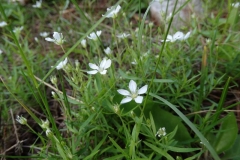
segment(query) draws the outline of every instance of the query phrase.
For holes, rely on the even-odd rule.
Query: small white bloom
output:
[[[211,44],[212,41],[209,37],[207,40],[206,38],[206,43],[209,44]]]
[[[118,113],[120,109],[119,105],[117,104],[116,103],[113,107],[115,113]]]
[[[46,130],[46,136],[48,137],[52,135],[52,131],[48,128]]]
[[[232,3],[232,7],[237,8],[240,6],[240,2],[236,2],[238,3]]]
[[[3,27],[7,25],[8,24],[4,21],[3,21],[1,22],[0,23],[0,27]]]
[[[40,36],[42,37],[46,37],[50,34],[47,32],[40,32]]]
[[[67,63],[67,57],[63,60],[65,61],[61,61],[56,67],[57,70],[59,70],[63,68]]]
[[[32,5],[32,7],[37,8],[41,8],[42,2],[42,0],[38,1],[37,0],[35,5]]]
[[[143,99],[143,96],[138,96],[141,94],[143,94],[147,92],[148,85],[146,85],[139,89],[137,89],[137,85],[135,81],[131,80],[129,84],[129,88],[130,92],[127,90],[121,89],[117,90],[119,94],[126,96],[127,97],[123,99],[120,103],[121,104],[129,102],[134,99],[136,103],[140,103],[138,104],[142,103]]]
[[[86,39],[83,39],[81,42],[82,47],[85,48],[86,48],[87,44],[86,43]]]
[[[49,129],[49,122],[47,118],[46,121],[43,121],[41,118],[42,124],[39,125],[44,129]]]
[[[0,56],[3,52],[0,48]]]
[[[39,41],[37,37],[34,37],[34,39],[36,42],[40,42]]]
[[[90,71],[86,72],[89,74],[96,74],[98,72],[101,74],[106,74],[107,70],[111,65],[111,60],[109,59],[104,58],[101,62],[99,66],[98,66],[95,64],[89,63],[89,67],[94,70]]]
[[[53,91],[51,91],[52,97],[55,98],[56,97],[56,93]]]
[[[58,45],[62,45],[65,40],[64,39],[62,33],[55,32],[54,31],[53,36],[54,39],[48,37],[44,39],[47,41],[52,42],[53,42]]]
[[[191,33],[190,31],[188,33],[187,31],[187,35],[186,33],[182,38],[179,39],[181,40],[185,40],[189,38]]]
[[[117,37],[123,39],[128,37],[129,36],[131,35],[129,34],[124,33],[117,35]]]
[[[23,28],[23,26],[19,27],[15,27],[13,31],[13,32],[18,34],[19,33],[20,33]]]
[[[166,131],[165,127],[162,127],[161,129],[160,127],[155,136],[162,137],[160,136],[165,136],[166,135]]]
[[[16,121],[20,122],[19,123],[23,125],[27,124],[27,119],[21,116],[21,118],[18,114],[17,116]]]
[[[135,60],[131,62],[131,64],[136,65],[137,63],[136,59],[133,59]]]
[[[88,38],[93,40],[96,41],[100,35],[101,35],[102,31],[98,31],[95,33],[96,32],[92,32],[88,37],[87,35]]]
[[[55,76],[51,76],[50,79],[51,83],[55,85],[57,84],[57,77]]]
[[[172,36],[173,35],[167,35],[167,37],[166,42],[170,42],[168,41],[173,42],[174,42],[178,40],[185,40],[189,38],[191,32],[189,32],[185,35],[183,35],[185,34],[179,31],[177,32]],[[162,43],[164,40],[161,40]]]
[[[121,7],[120,5],[117,6],[116,7],[112,6],[111,8],[107,8],[107,12],[110,12],[105,14],[107,15],[101,15],[106,17],[109,18],[116,18],[119,11],[120,11]]]
[[[112,53],[111,49],[108,47],[105,49],[104,50],[105,54],[109,55],[110,54]]]

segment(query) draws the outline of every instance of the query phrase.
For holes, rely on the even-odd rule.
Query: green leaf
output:
[[[188,152],[192,152],[197,150],[201,150],[201,148],[182,148],[171,146],[166,145],[162,144],[159,144],[160,146],[168,150],[175,152],[183,153]]]
[[[240,135],[238,135],[233,146],[228,150],[226,151],[224,155],[222,160],[236,159],[240,159]]]
[[[106,158],[103,160],[112,160],[121,159],[125,156],[122,154],[117,155],[112,157]]]
[[[214,142],[213,145],[217,153],[221,153],[231,148],[231,147],[234,143],[237,137],[238,131],[237,121],[235,116],[234,113],[230,113],[225,117],[224,118],[222,124]]]
[[[171,132],[176,128],[174,127],[178,126],[178,129],[176,134],[174,138],[177,140],[182,142],[185,141],[191,140],[192,138],[189,133],[187,129],[183,124],[181,118],[178,117],[169,112],[164,110],[160,108],[159,104],[153,103],[147,103],[144,111],[145,115],[148,119],[149,115],[149,113],[151,113],[154,120],[156,130],[157,130],[161,127],[165,127],[167,132],[167,133]]]
[[[91,152],[92,153],[83,159],[85,160],[92,159],[94,155],[98,153],[100,151],[98,150]]]
[[[220,159],[216,152],[213,148],[209,143],[207,140],[202,134],[190,120],[178,109],[177,108],[177,107],[169,102],[165,99],[152,93],[150,93],[150,95],[161,101],[171,108],[175,113],[179,115],[184,122],[193,130],[203,143],[212,155],[215,160],[220,160]]]
[[[144,141],[144,143],[156,152],[165,157],[169,160],[174,160],[174,158],[170,156],[167,152],[161,149],[156,146],[151,144]]]
[[[129,157],[127,153],[114,141],[110,136],[109,138],[110,140],[117,149],[118,151],[122,153],[125,157],[125,158],[129,159]]]

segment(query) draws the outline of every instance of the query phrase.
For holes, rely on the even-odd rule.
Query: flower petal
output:
[[[100,74],[106,74],[107,72],[107,70],[102,70],[104,71],[99,71]]]
[[[60,33],[56,32],[54,32],[53,37],[56,41],[57,40],[61,39]]]
[[[138,94],[143,94],[147,92],[148,85],[146,85],[144,86],[138,90]]]
[[[182,40],[184,36],[185,35],[181,32],[180,31],[176,32],[173,36],[173,40],[178,40],[178,39]]]
[[[143,99],[143,96],[139,96],[134,99],[136,103],[140,103],[138,104],[142,103]]]
[[[95,70],[91,70],[93,71],[87,71],[88,74],[95,74],[99,71]]]
[[[128,90],[120,89],[116,91],[118,92],[118,93],[125,96],[130,96],[130,92]]]
[[[90,63],[89,62],[89,67],[92,69],[98,70],[99,68],[96,64]]]
[[[103,69],[105,65],[107,60],[104,58],[101,62],[99,67]]]
[[[102,31],[97,31],[97,33],[96,33],[98,37],[101,35]]]
[[[55,42],[55,40],[51,38],[48,37],[44,39],[47,41],[54,42]]]
[[[122,100],[120,103],[121,104],[127,103],[131,101],[133,99],[131,97],[127,97],[123,99]]]
[[[129,84],[129,88],[131,93],[136,93],[137,87],[137,85],[135,81],[131,80]]]
[[[106,69],[110,67],[111,65],[111,61],[112,60],[108,59],[105,64],[104,67],[104,69]]]
[[[173,38],[172,35],[167,35],[167,37],[166,41],[169,40],[167,41],[172,41]]]
[[[191,33],[192,32],[188,32],[184,37],[183,39],[185,40],[189,38]]]

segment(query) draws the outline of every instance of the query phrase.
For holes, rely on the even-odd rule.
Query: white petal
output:
[[[68,60],[67,57],[66,57],[63,62],[64,65],[66,65]]]
[[[53,37],[53,38],[57,40],[61,39],[60,33],[56,32],[54,32]]]
[[[104,48],[104,52],[107,54],[111,54],[112,51],[111,50],[108,46],[105,50]]]
[[[122,6],[118,5],[115,10],[117,11],[115,12],[119,12],[121,8],[121,7]]]
[[[172,35],[167,35],[167,37],[166,42],[167,40],[170,41],[173,39]]]
[[[188,39],[190,36],[191,32],[189,32],[184,36],[184,40]]]
[[[148,85],[146,85],[144,86],[138,90],[138,94],[143,94],[147,92]]]
[[[136,103],[140,103],[138,104],[142,103],[143,99],[143,96],[138,96],[138,97],[134,99]]]
[[[99,67],[103,69],[105,65],[107,60],[104,58],[101,62]]]
[[[91,70],[93,71],[87,71],[88,74],[95,74],[99,71],[95,70]]]
[[[130,92],[126,90],[122,89],[117,90],[118,93],[125,96],[130,96]]]
[[[183,39],[184,35],[182,32],[179,31],[177,32],[173,35],[173,39],[176,40],[181,39],[179,40]]]
[[[55,40],[51,38],[48,37],[44,39],[47,41],[54,42],[55,42]]]
[[[106,69],[110,67],[111,65],[111,61],[112,60],[108,59],[105,64],[104,67],[104,69]]]
[[[96,64],[90,63],[89,62],[89,67],[92,69],[98,70],[99,68]]]
[[[98,73],[102,74],[106,74],[107,72],[107,70],[104,70]]]
[[[137,85],[135,81],[131,80],[129,84],[129,88],[132,93],[136,93]]]
[[[101,35],[102,31],[97,31],[97,33],[96,33],[98,37]]]
[[[123,99],[122,100],[120,103],[121,104],[127,103],[131,101],[133,99],[131,97],[127,97]]]

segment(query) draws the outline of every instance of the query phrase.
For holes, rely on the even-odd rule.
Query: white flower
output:
[[[49,129],[49,122],[47,118],[46,121],[43,121],[41,118],[42,124],[39,125],[44,129]]]
[[[87,35],[88,38],[93,40],[96,41],[100,35],[101,35],[102,31],[98,31],[95,33],[96,32],[92,32],[88,37]]]
[[[129,36],[130,34],[123,33],[116,36],[119,38],[122,38],[123,39]]]
[[[110,12],[105,14],[107,15],[101,15],[106,17],[109,18],[116,18],[119,11],[120,11],[121,7],[120,5],[117,6],[116,7],[112,6],[111,8],[107,8],[107,12]]]
[[[27,124],[27,119],[21,116],[21,118],[18,114],[17,116],[16,121],[20,122],[19,123],[23,125]]]
[[[111,49],[108,47],[105,49],[104,50],[105,54],[109,55],[110,54],[112,53]]]
[[[19,33],[20,33],[23,28],[23,26],[19,27],[15,27],[13,31],[13,32],[18,34]]]
[[[44,39],[47,41],[52,42],[53,42],[58,45],[62,45],[65,40],[64,39],[62,33],[55,32],[54,31],[53,36],[54,39],[48,37]]]
[[[39,41],[37,37],[34,37],[34,39],[36,42],[40,42]]]
[[[84,38],[81,42],[82,47],[85,48],[86,48],[86,40]]]
[[[131,64],[136,65],[137,63],[136,59],[133,59],[135,60],[131,62]]]
[[[162,137],[160,136],[165,136],[166,135],[166,131],[165,127],[162,127],[161,129],[160,127],[155,136]]]
[[[186,32],[188,33],[182,36],[184,37],[179,38],[179,40],[185,40],[189,38],[191,33],[192,32]]]
[[[0,56],[3,52],[0,48]]]
[[[232,7],[237,8],[240,6],[240,2],[236,2],[238,3],[232,3]]]
[[[40,32],[40,36],[42,37],[46,37],[50,34],[47,32]]]
[[[56,67],[57,70],[59,70],[63,68],[67,63],[67,57],[63,60],[65,61],[61,61]]]
[[[52,135],[52,131],[48,128],[46,130],[46,136],[49,137]]]
[[[169,42],[175,42],[177,40],[187,40],[185,39],[189,38],[191,32],[189,32],[185,35],[183,34],[185,33],[183,33],[179,31],[177,32],[172,36],[173,35],[167,35],[166,43],[167,42],[171,41]],[[164,40],[161,40],[162,43]]]
[[[129,88],[130,92],[127,90],[121,89],[117,90],[119,94],[126,96],[127,97],[123,99],[120,103],[121,104],[129,102],[133,99],[135,100],[135,102],[140,104],[140,102],[141,104],[143,100],[143,96],[138,96],[141,94],[143,94],[147,92],[148,85],[146,85],[139,89],[137,89],[137,85],[135,81],[131,80],[129,84]]]
[[[3,21],[1,22],[0,23],[0,27],[3,27],[7,25],[8,24],[4,21]]]
[[[32,5],[32,7],[37,8],[41,8],[42,2],[42,0],[38,1],[37,0],[35,5]]]
[[[51,83],[55,85],[57,84],[57,77],[55,76],[51,76],[50,79]]]
[[[98,66],[95,64],[89,63],[89,67],[94,70],[90,71],[86,72],[89,74],[96,74],[98,72],[101,74],[106,74],[107,70],[105,70],[111,66],[111,60],[109,59],[104,58],[101,62],[99,66]]]
[[[52,97],[55,98],[56,97],[56,93],[53,91],[51,91]]]

